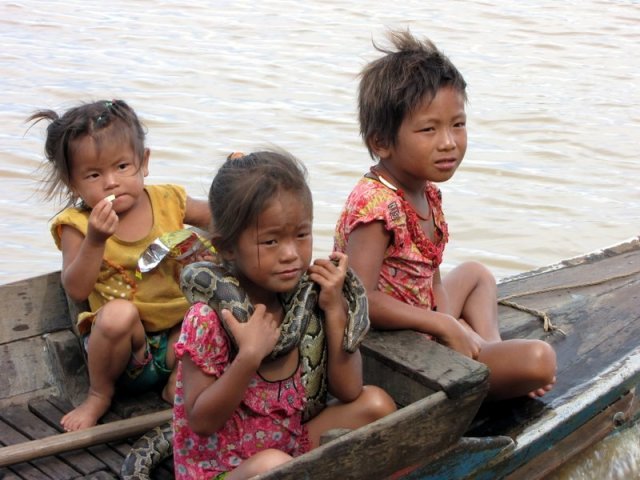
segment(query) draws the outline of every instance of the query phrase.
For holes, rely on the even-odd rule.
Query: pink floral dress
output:
[[[273,448],[281,450],[293,456],[297,456],[309,450],[310,446],[306,426],[302,424],[302,415],[305,404],[305,391],[301,381],[301,364],[291,377],[281,381],[271,382],[265,380],[257,374],[252,379],[240,405],[220,430],[209,436],[199,436],[189,428],[184,406],[182,366],[180,362],[177,373],[176,392],[173,412],[174,422],[174,454],[175,474],[176,480],[208,479],[234,469],[244,460],[262,450]],[[182,358],[186,353],[205,374],[220,377],[231,362],[233,353],[230,349],[229,340],[215,311],[203,303],[196,303],[188,311],[183,322],[181,334],[175,348],[177,358]]]
[[[416,212],[405,198],[401,189],[393,190],[374,178],[363,177],[356,185],[350,194],[336,226],[334,249],[342,252],[346,250],[349,235],[359,226],[376,221],[382,221],[385,229],[391,233],[391,242],[386,249],[378,283],[378,289],[407,304],[435,310],[435,301],[432,287],[434,274],[441,263],[444,249],[448,239],[448,228],[442,211],[440,190],[431,182],[427,183],[425,192],[430,208],[435,227],[435,237],[433,242],[422,230]]]

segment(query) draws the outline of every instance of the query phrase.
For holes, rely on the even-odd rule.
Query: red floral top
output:
[[[300,363],[292,376],[284,380],[269,382],[256,373],[250,383],[239,406],[221,429],[209,436],[200,436],[189,428],[184,405],[183,378],[181,361],[178,367],[173,415],[174,441],[173,449],[176,480],[186,480],[212,478],[221,473],[233,470],[244,460],[263,450],[271,448],[278,449],[293,456],[297,456],[308,451],[310,447],[306,425],[302,424],[302,414],[306,402],[305,391],[301,378],[302,368]],[[203,303],[196,303],[188,311],[183,322],[181,335],[175,346],[177,358],[182,358],[186,353],[204,374],[220,377],[233,359],[228,337],[215,311]]]
[[[385,252],[378,282],[378,289],[407,304],[429,309],[435,309],[435,301],[432,286],[434,273],[441,263],[445,246],[448,240],[448,229],[441,206],[441,192],[435,184],[428,182],[425,189],[425,194],[429,204],[435,227],[434,242],[425,234],[419,222],[418,216],[399,188],[395,190],[373,178],[363,177],[356,185],[350,194],[336,226],[334,249],[345,253],[349,235],[359,226],[376,221],[382,221],[385,229],[391,233],[391,240]]]

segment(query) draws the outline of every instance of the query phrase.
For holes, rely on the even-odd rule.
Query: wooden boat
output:
[[[499,284],[501,329],[504,338],[542,338],[553,344],[558,354],[558,383],[544,398],[482,404],[488,388],[486,367],[410,331],[370,332],[362,347],[366,381],[385,387],[401,407],[397,412],[363,428],[351,431],[259,478],[266,479],[392,478],[396,479],[541,478],[588,446],[637,419],[640,405],[635,395],[640,376],[640,265],[640,237],[616,246],[510,278]],[[0,447],[0,478],[114,478],[137,436],[154,424],[166,420],[167,406],[154,394],[136,399],[118,399],[99,427],[82,432],[59,433],[58,419],[86,393],[86,370],[79,343],[71,327],[70,312],[57,272],[1,286],[0,364],[5,372],[0,388]],[[152,478],[172,478],[170,460],[153,471]],[[546,332],[538,316],[546,314],[556,329]]]

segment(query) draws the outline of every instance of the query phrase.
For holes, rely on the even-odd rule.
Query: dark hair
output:
[[[365,65],[361,73],[358,101],[360,132],[372,158],[374,157],[369,141],[375,135],[379,140],[387,145],[395,145],[400,126],[406,115],[411,113],[425,101],[431,101],[442,87],[452,87],[461,93],[466,101],[466,83],[462,75],[447,57],[428,39],[420,42],[407,30],[389,32],[388,37],[398,51],[388,50],[380,47],[374,42],[374,48],[385,55]]]
[[[83,104],[66,111],[61,117],[53,110],[42,110],[34,113],[27,120],[36,123],[43,119],[49,121],[45,144],[45,154],[48,161],[46,165],[47,173],[45,177],[45,198],[50,199],[57,196],[61,199],[66,198],[66,206],[76,205],[80,201],[71,189],[71,162],[74,151],[74,142],[86,136],[92,137],[98,150],[104,141],[129,141],[138,161],[143,160],[145,131],[134,110],[122,100],[102,101]]]
[[[214,228],[214,243],[219,250],[231,249],[243,231],[256,221],[261,212],[266,208],[271,200],[281,191],[293,192],[300,195],[300,201],[312,212],[312,196],[306,180],[307,171],[303,164],[293,156],[283,151],[259,151],[237,158],[228,158],[218,171],[210,187],[209,202]]]

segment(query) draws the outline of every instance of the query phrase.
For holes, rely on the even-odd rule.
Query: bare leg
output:
[[[320,438],[323,433],[334,428],[347,428],[354,429],[370,423],[395,411],[396,405],[393,399],[383,390],[375,386],[364,386],[362,392],[352,403],[337,403],[327,406],[319,415],[307,422],[310,441],[313,449],[320,445]]]
[[[537,340],[514,340],[502,341],[499,332],[497,308],[497,288],[494,277],[486,267],[476,262],[466,262],[450,272],[443,280],[449,303],[450,313],[478,334],[482,341],[482,349],[477,359],[491,369],[489,397],[495,399],[514,398],[519,396],[528,395],[534,398],[542,395],[551,390],[555,382],[556,358],[553,348],[545,342]]]
[[[168,369],[173,369],[162,391],[162,396],[163,400],[172,405],[174,404],[175,388],[175,383],[177,375],[177,364],[175,355],[174,346],[178,339],[181,331],[181,322],[172,328],[169,334],[167,345],[166,358],[165,363]]]
[[[88,351],[88,365],[90,386],[87,398],[77,407],[61,419],[61,424],[66,431],[74,431],[95,425],[99,419],[109,408],[114,392],[115,382],[125,369],[133,352],[139,358],[143,355],[145,344],[145,333],[136,308],[132,303],[124,300],[114,300],[105,305],[97,315],[89,338]]]
[[[489,270],[479,262],[464,262],[444,277],[442,281],[449,301],[449,309],[448,313],[457,318],[463,318],[485,341],[500,341],[500,336],[498,324],[497,303],[497,288],[495,279]]]
[[[247,479],[275,468],[278,466],[291,460],[291,456],[277,449],[268,449],[259,452],[244,461],[235,469],[226,476],[226,480],[240,480]]]
[[[528,395],[534,398],[542,395],[551,390],[555,382],[556,368],[556,355],[552,347],[544,341],[524,339],[515,339],[484,344],[477,360],[489,366],[490,371],[489,384],[490,382],[489,399],[497,400]]]

